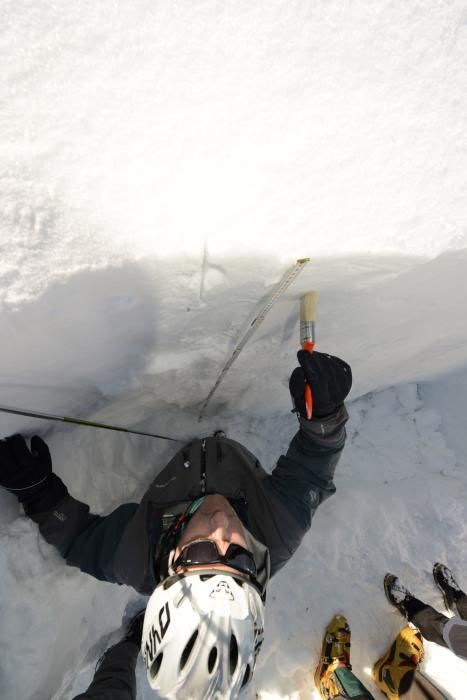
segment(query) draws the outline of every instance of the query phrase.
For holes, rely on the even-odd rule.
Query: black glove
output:
[[[324,418],[339,409],[350,390],[352,385],[352,374],[350,366],[339,358],[328,354],[315,351],[311,353],[307,351],[302,350],[297,353],[298,360],[301,366],[295,369],[290,377],[289,386],[296,412],[306,419],[305,388],[307,382],[312,389],[313,407],[313,417]]]
[[[122,641],[128,641],[133,643],[139,647],[141,646],[143,627],[145,614],[146,610],[144,609],[138,612],[128,623],[126,629],[125,634]]]
[[[25,507],[26,512],[36,511],[39,500],[44,502],[43,495],[48,492],[43,506],[44,510],[52,507],[69,493],[63,483],[52,471],[52,462],[48,445],[38,436],[32,436],[31,441],[31,449],[29,449],[23,435],[16,434],[0,441],[0,485],[12,492]]]

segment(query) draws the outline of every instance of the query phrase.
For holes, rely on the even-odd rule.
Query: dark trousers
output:
[[[132,642],[122,641],[107,650],[98,665],[92,682],[87,691],[75,697],[74,700],[136,700],[136,685],[135,668],[140,648]]]
[[[406,603],[406,607],[409,621],[413,623],[420,631],[424,638],[447,648],[449,648],[443,638],[443,628],[449,618],[435,610],[435,609],[419,600],[415,598]],[[467,595],[462,593],[456,600],[456,604],[459,615],[463,620],[467,620]]]

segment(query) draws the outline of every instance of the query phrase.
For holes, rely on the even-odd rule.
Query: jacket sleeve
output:
[[[465,660],[467,660],[467,622],[456,616],[448,619],[443,628],[443,637],[446,643],[453,653]]]
[[[75,696],[74,700],[136,700],[136,685],[135,670],[139,649],[133,642],[123,641],[108,649],[100,662],[91,684],[84,693]]]
[[[276,493],[286,505],[287,509],[303,530],[307,530],[310,526],[313,515],[320,504],[334,493],[336,489],[333,481],[334,473],[346,440],[345,424],[349,418],[344,404],[340,409],[325,419],[307,420],[299,417],[300,428],[292,440],[286,455],[281,456],[271,476],[271,484]]]
[[[39,504],[35,511],[27,513],[39,526],[40,532],[46,541],[56,547],[69,565],[74,566],[100,580],[116,583],[122,583],[115,575],[113,563],[116,549],[126,527],[137,509],[137,504],[133,503],[122,505],[105,517],[91,514],[87,505],[68,495],[51,509],[41,509]]]

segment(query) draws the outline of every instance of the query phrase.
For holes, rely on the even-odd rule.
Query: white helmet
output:
[[[237,698],[241,690],[250,680],[263,639],[264,617],[264,605],[257,589],[249,582],[238,576],[212,569],[171,576],[157,587],[150,598],[145,615],[142,640],[142,654],[146,665],[149,683],[158,693],[161,698],[188,700]]]

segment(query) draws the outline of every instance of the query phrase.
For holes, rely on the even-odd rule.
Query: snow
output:
[[[317,348],[343,356],[354,368],[348,442],[336,474],[337,494],[321,507],[298,553],[270,584],[266,637],[252,689],[263,700],[317,697],[311,680],[324,628],[336,611],[347,615],[352,629],[354,671],[379,696],[366,672],[401,628],[402,620],[383,598],[382,577],[391,570],[417,595],[442,610],[430,573],[433,562],[444,561],[467,587],[466,362],[467,240],[466,91],[467,12],[464,1],[282,2],[196,0],[189,3],[107,0],[66,4],[4,0],[0,26],[0,248],[0,403],[135,427],[187,440],[221,427],[252,450],[270,470],[296,428],[286,385],[298,345],[298,303],[305,290],[320,289]],[[0,492],[0,678],[2,700],[69,700],[89,682],[95,662],[111,640],[117,639],[123,615],[142,604],[133,591],[94,580],[68,567],[40,537],[9,493]],[[105,514],[124,501],[137,500],[176,448],[173,443],[0,414],[0,434],[39,432],[50,443],[55,469],[75,496]],[[201,424],[197,423],[201,403],[268,294],[296,259],[309,255],[312,260],[267,317],[219,387]],[[427,642],[425,670],[457,700],[465,699],[465,662]],[[138,700],[152,697],[140,665]]]

